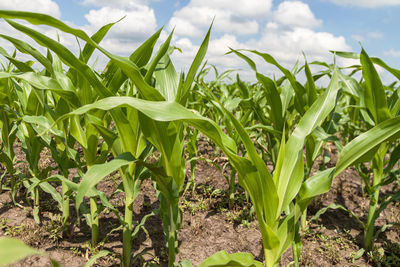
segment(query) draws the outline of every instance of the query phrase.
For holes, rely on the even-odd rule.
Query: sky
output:
[[[314,0],[292,1],[270,0],[55,0],[0,0],[0,9],[15,9],[45,13],[53,16],[74,27],[80,28],[91,34],[105,24],[116,21],[125,16],[125,18],[114,26],[101,44],[107,50],[118,55],[127,56],[144,41],[163,26],[159,44],[166,39],[169,33],[174,29],[173,45],[180,48],[182,52],[176,50],[172,56],[176,69],[187,71],[211,23],[214,19],[209,47],[206,57],[208,63],[216,66],[220,72],[230,69],[238,70],[241,76],[251,79],[256,77],[243,60],[232,54],[226,55],[230,47],[237,49],[252,49],[271,54],[279,63],[288,68],[292,68],[297,61],[304,61],[303,51],[309,62],[314,60],[332,62],[333,57],[329,50],[361,52],[361,45],[370,56],[378,56],[392,67],[400,68],[400,36],[397,28],[399,24],[400,0]],[[54,38],[59,38],[61,43],[76,53],[80,50],[75,38],[48,28],[33,27]],[[0,21],[0,33],[23,39],[33,44],[34,42],[14,30],[4,22]],[[270,76],[279,72],[258,58],[254,58],[260,67],[260,72]],[[13,48],[7,41],[0,39],[0,46],[9,51]],[[351,60],[339,59],[338,64],[344,66],[358,62]],[[96,55],[98,67],[106,62],[99,53]],[[383,72],[384,80],[390,80],[391,76]],[[382,69],[377,70],[382,73]]]

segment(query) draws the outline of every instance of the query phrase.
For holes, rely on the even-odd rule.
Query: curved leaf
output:
[[[80,206],[83,201],[84,196],[99,182],[105,177],[123,166],[125,166],[133,162],[135,160],[130,153],[125,153],[120,155],[112,161],[106,163],[94,165],[89,169],[83,177],[81,182],[78,188],[76,198],[76,209],[78,210]]]
[[[6,266],[6,265],[14,263],[28,256],[40,254],[42,254],[41,252],[26,245],[21,241],[17,239],[6,237],[0,237],[0,266]]]
[[[202,262],[198,267],[222,267],[226,266],[249,267],[262,267],[263,265],[262,263],[253,259],[253,255],[249,253],[244,253],[238,252],[240,253],[229,254],[225,251],[219,251]]]

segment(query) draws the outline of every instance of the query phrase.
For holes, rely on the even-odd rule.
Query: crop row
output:
[[[22,61],[0,48],[0,52],[7,61],[0,71],[0,162],[4,170],[1,177],[0,190],[9,190],[14,200],[20,188],[24,186],[27,197],[32,200],[33,216],[38,224],[41,219],[40,194],[49,194],[55,200],[62,215],[63,231],[67,235],[71,225],[70,204],[74,203],[78,221],[84,220],[91,228],[91,247],[99,245],[99,215],[105,207],[119,218],[123,236],[122,266],[130,266],[133,240],[140,227],[144,225],[147,216],[140,222],[133,221],[133,203],[139,192],[141,181],[152,178],[159,197],[161,216],[170,266],[192,266],[188,261],[177,263],[174,258],[178,249],[177,235],[183,218],[178,203],[181,195],[191,187],[195,188],[194,177],[185,183],[185,153],[189,156],[192,175],[196,167],[197,145],[200,134],[207,137],[229,160],[231,175],[226,177],[229,185],[229,200],[232,207],[237,186],[242,186],[251,201],[259,224],[264,252],[264,262],[257,262],[251,254],[218,252],[203,262],[200,266],[277,266],[283,253],[292,246],[296,266],[301,252],[300,231],[306,228],[307,208],[314,198],[329,191],[333,179],[348,167],[354,166],[362,178],[366,195],[370,201],[367,222],[358,219],[364,230],[364,251],[371,251],[376,234],[374,226],[376,220],[389,203],[400,200],[400,190],[380,198],[381,187],[390,184],[399,185],[397,162],[400,157],[400,116],[400,92],[395,83],[388,86],[383,85],[375,68],[377,64],[400,80],[400,71],[387,66],[380,58],[370,58],[362,48],[361,54],[333,52],[333,57],[359,58],[360,64],[344,69],[334,64],[319,62],[305,63],[290,70],[283,67],[269,54],[251,50],[230,50],[230,56],[237,56],[246,61],[258,79],[255,84],[246,83],[238,77],[228,85],[222,81],[232,72],[218,73],[213,81],[206,82],[203,77],[213,69],[202,65],[207,50],[211,28],[207,33],[187,73],[178,75],[170,58],[174,49],[171,45],[172,34],[154,51],[161,32],[156,32],[128,57],[113,55],[99,44],[115,23],[105,25],[90,37],[83,31],[73,28],[50,16],[34,13],[2,10],[0,15],[9,25],[32,39],[47,51],[46,56],[23,40],[0,34],[0,37],[8,41],[21,53],[31,56],[35,61]],[[25,25],[18,23],[16,19],[35,25],[46,25],[73,36],[86,43],[78,57],[60,43]],[[104,178],[115,171],[119,173],[125,208],[123,214],[111,204],[105,194],[96,187]],[[278,68],[283,75],[277,80],[261,74],[250,56],[259,57]],[[317,158],[326,155],[329,145],[338,148],[339,156],[335,167],[328,168],[323,161],[318,170],[312,169]],[[87,64],[96,49],[110,59],[102,73],[96,71]],[[24,151],[28,167],[26,173],[17,168],[14,147],[19,141]],[[39,167],[40,154],[45,148],[49,150],[56,166]],[[0,239],[0,247],[21,245],[10,239]],[[329,80],[327,88],[317,86],[316,81],[322,78]],[[147,160],[156,150],[160,156],[157,162]],[[22,256],[35,252],[21,246]],[[321,70],[312,74],[309,65],[316,65]],[[78,171],[74,178],[70,174],[73,169]],[[267,163],[274,167],[271,173],[268,169]],[[305,83],[299,82],[299,76],[304,77]],[[234,182],[237,174],[239,185]],[[33,62],[41,66],[33,68]]]

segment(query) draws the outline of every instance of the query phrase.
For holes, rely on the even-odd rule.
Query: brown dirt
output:
[[[226,193],[228,188],[225,178],[218,169],[205,161],[199,160],[197,164],[196,177],[196,190],[192,192],[190,188],[181,199],[180,206],[184,212],[182,226],[179,235],[179,252],[176,260],[189,259],[195,266],[208,257],[221,250],[229,252],[250,252],[260,261],[263,257],[261,237],[258,228],[258,224],[250,210],[251,205],[247,202],[244,192],[240,188],[236,196],[237,200],[232,210],[228,209]],[[308,209],[308,230],[302,233],[302,252],[300,265],[305,266],[375,266],[370,257],[365,255],[354,261],[353,256],[361,248],[362,236],[362,229],[359,223],[344,210],[329,210],[316,221],[311,219],[318,210],[332,203],[341,204],[351,210],[365,222],[367,214],[368,203],[362,193],[362,188],[358,174],[354,169],[348,169],[335,179],[330,192],[317,198]],[[83,221],[80,226],[74,225],[71,236],[63,238],[60,233],[59,212],[50,196],[42,194],[41,204],[42,225],[36,225],[32,217],[32,210],[23,197],[16,198],[21,207],[13,205],[8,191],[0,194],[0,236],[11,236],[19,238],[28,244],[46,252],[46,256],[33,256],[11,266],[50,266],[50,258],[57,260],[63,266],[82,266],[95,251],[89,250],[90,236],[90,229]],[[133,244],[135,261],[132,266],[147,266],[151,263],[166,266],[167,258],[161,218],[157,215],[148,219],[145,225],[145,231],[141,229]],[[103,212],[100,217],[100,241],[107,237],[106,242],[98,249],[105,249],[112,252],[111,256],[104,257],[98,260],[95,266],[119,266],[121,260],[117,257],[122,253],[122,231],[109,232],[120,224],[113,212]],[[141,185],[141,191],[134,203],[134,220],[139,221],[159,205],[152,182],[148,180]],[[384,248],[386,254],[380,256],[389,256],[390,251],[399,258],[400,228],[395,226],[382,233],[375,244],[378,248]],[[400,223],[400,206],[391,204],[382,214],[377,221],[377,228],[393,221]],[[101,182],[98,187],[109,196],[115,191],[119,183],[117,175],[111,175]],[[203,142],[200,146],[200,154],[213,160],[222,166],[227,160],[216,157],[212,147]],[[117,193],[109,201],[123,213],[123,193]],[[281,266],[288,266],[293,260],[290,248],[282,257]],[[385,187],[382,194],[389,193],[393,188]],[[17,147],[18,156],[22,159],[22,151]],[[71,202],[72,217],[76,218],[73,206]],[[187,165],[187,178],[190,179],[190,169]],[[45,164],[53,164],[45,159]],[[375,259],[380,257],[374,254]]]

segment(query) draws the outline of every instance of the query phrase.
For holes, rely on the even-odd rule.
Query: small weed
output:
[[[204,211],[208,208],[207,207],[203,198],[199,198],[201,199],[196,200],[196,202],[185,200],[184,199],[181,205],[181,209],[186,210],[187,210],[193,215],[194,215],[199,211]]]
[[[4,231],[4,235],[6,236],[15,237],[21,235],[24,231],[25,233],[26,228],[24,224],[13,226],[8,224],[7,220],[3,218],[0,222],[0,229]]]
[[[391,243],[386,242],[382,247],[378,248],[375,247],[373,250],[367,253],[368,259],[376,265],[379,266],[400,266],[400,245],[397,243]]]
[[[91,247],[90,243],[85,243],[81,246],[77,247],[71,247],[71,250],[74,254],[85,258],[88,259],[92,256],[99,252],[103,244],[100,243],[97,247],[93,248]]]
[[[49,218],[50,220],[44,222],[43,224],[43,228],[44,236],[49,239],[55,242],[59,241],[62,237],[63,227],[62,216],[61,214],[57,214],[49,213]]]
[[[246,207],[245,208],[238,210],[233,210],[221,209],[221,213],[222,211],[226,216],[228,221],[231,223],[247,226],[249,228],[251,224],[252,221],[254,221],[254,217],[250,209]]]

